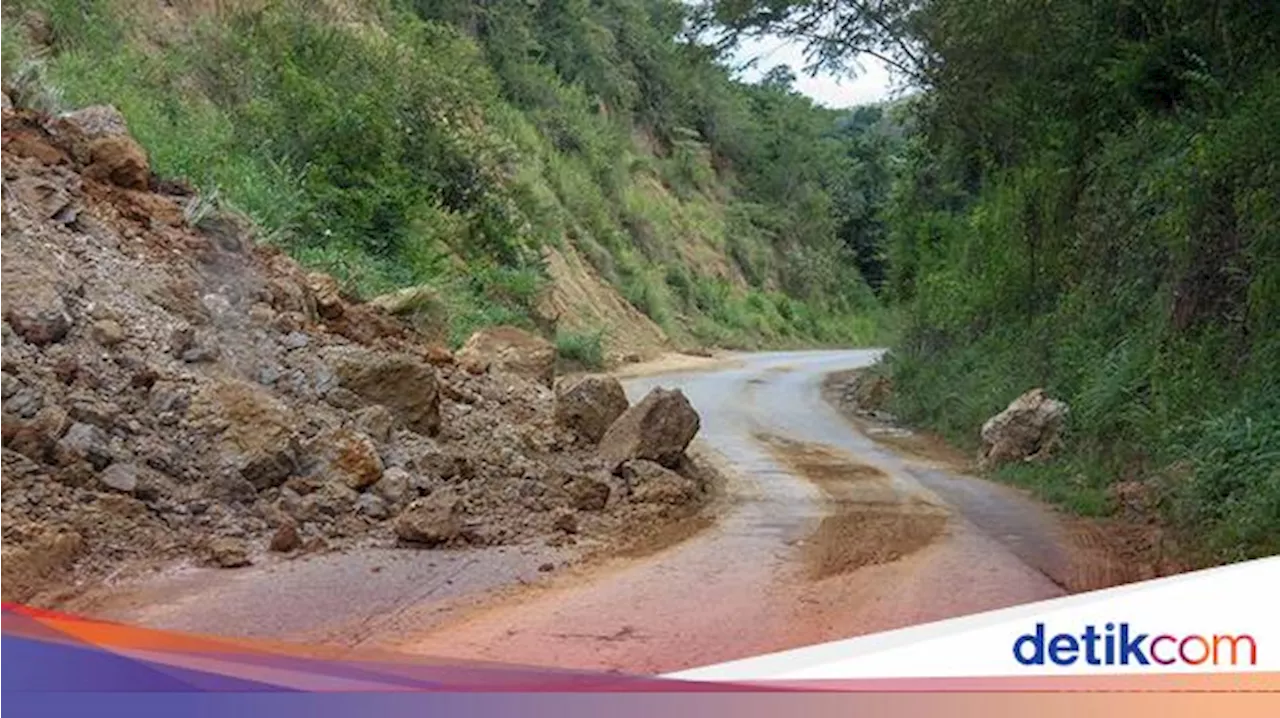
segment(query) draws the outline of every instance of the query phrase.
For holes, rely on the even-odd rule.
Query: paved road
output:
[[[681,387],[702,416],[701,447],[723,457],[732,470],[723,515],[713,527],[676,546],[642,558],[620,559],[546,579],[535,568],[548,558],[544,549],[443,552],[364,551],[263,566],[236,572],[193,571],[127,592],[96,611],[116,619],[167,628],[391,647],[430,655],[636,672],[665,672],[1061,595],[1057,576],[1070,561],[1056,515],[1006,487],[954,474],[882,447],[850,425],[819,396],[824,374],[875,362],[878,351],[750,353],[721,366],[626,380],[633,400],[655,386]],[[479,595],[485,599],[469,604],[457,599]]]
[[[536,593],[519,596],[444,627],[401,642],[400,648],[427,654],[638,672],[668,671],[1052,597],[1064,592],[1047,574],[1060,557],[1054,542],[1059,532],[1053,514],[1005,487],[949,473],[895,454],[857,431],[820,397],[820,384],[825,373],[873,363],[878,351],[751,353],[729,368],[639,378],[627,382],[633,400],[655,386],[680,387],[703,417],[700,441],[726,458],[738,478],[729,486],[730,509],[716,527],[662,553]],[[841,490],[867,486],[866,476],[874,476],[874,492],[851,500],[858,508],[873,503],[944,515],[940,531],[925,545],[899,560],[841,570],[839,546],[814,546],[812,541],[847,538],[850,533],[821,531],[823,520],[843,510]],[[815,449],[823,476],[805,476],[789,458],[798,450],[802,469]],[[828,576],[820,568],[834,550],[836,572]],[[849,528],[856,540],[862,514],[853,514]]]

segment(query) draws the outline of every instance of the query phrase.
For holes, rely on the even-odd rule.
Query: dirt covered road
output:
[[[578,562],[563,550],[537,546],[469,551],[354,551],[232,572],[199,571],[119,593],[94,612],[121,620],[177,629],[396,649],[425,655],[644,673],[665,672],[1043,599],[1084,587],[1081,567],[1099,564],[1098,554],[1065,519],[1011,488],[966,476],[944,460],[876,442],[822,399],[821,384],[827,373],[874,363],[877,350],[746,354],[725,359],[658,362],[649,373],[634,369],[624,383],[633,400],[657,386],[682,388],[703,418],[695,451],[729,478],[711,512],[659,542],[664,548]]]

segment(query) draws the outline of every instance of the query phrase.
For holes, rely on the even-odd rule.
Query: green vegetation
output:
[[[1049,3],[944,2],[793,4],[716,3],[720,19],[739,31],[766,28],[808,39],[820,65],[845,65],[860,50],[879,54],[921,91],[903,102],[907,135],[891,195],[884,207],[885,294],[901,308],[905,325],[891,357],[899,414],[972,446],[982,421],[1029,387],[1041,386],[1072,405],[1066,451],[1048,465],[1008,467],[1000,475],[1085,514],[1111,511],[1111,487],[1122,481],[1139,482],[1207,563],[1280,553],[1280,198],[1280,5],[1196,0],[1065,0]],[[813,28],[839,28],[831,37],[813,36]]]
[[[509,322],[551,332],[532,307],[547,282],[542,251],[570,243],[607,281],[681,343],[716,342],[738,346],[867,340],[877,333],[878,307],[855,265],[838,198],[858,185],[858,152],[873,132],[839,112],[818,108],[781,80],[754,87],[734,81],[715,50],[682,35],[690,10],[676,0],[573,0],[558,3],[367,0],[322,3],[282,0],[216,9],[180,4],[164,9],[107,0],[18,0],[4,4],[5,83],[41,89],[17,94],[24,104],[49,109],[110,102],[122,110],[160,175],[183,177],[255,218],[275,241],[306,264],[332,272],[356,294],[367,297],[414,284],[436,288],[446,315],[442,333],[455,344],[480,325]],[[675,273],[702,289],[696,302],[665,281]],[[788,313],[774,311],[781,294],[789,296]]]
[[[558,355],[560,359],[578,368],[585,369],[601,369],[604,365],[604,355],[603,342],[605,333],[603,329],[592,331],[574,331],[562,329],[557,332],[555,340]]]

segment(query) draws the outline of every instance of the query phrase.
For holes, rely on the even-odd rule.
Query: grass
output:
[[[590,331],[575,331],[562,329],[557,331],[555,341],[558,357],[569,365],[586,369],[601,369],[604,365],[604,343],[605,329]]]

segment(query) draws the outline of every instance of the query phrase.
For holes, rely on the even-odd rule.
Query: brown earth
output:
[[[864,566],[895,561],[927,546],[941,535],[947,523],[947,510],[919,496],[903,496],[892,488],[888,476],[876,468],[859,462],[840,450],[819,444],[804,443],[769,434],[757,434],[755,438],[768,448],[772,454],[797,474],[813,482],[822,490],[830,508],[804,546],[804,556],[812,578],[819,579],[852,571]]]
[[[3,120],[3,598],[53,606],[107,578],[124,579],[156,565],[184,561],[225,566],[264,561],[271,547],[289,557],[348,548],[402,546],[395,529],[402,514],[422,498],[450,495],[414,525],[413,537],[439,534],[446,545],[478,547],[545,543],[588,550],[611,543],[637,525],[656,533],[694,511],[630,500],[622,480],[554,419],[554,391],[543,383],[504,371],[466,368],[399,319],[345,295],[333,277],[307,272],[276,249],[254,245],[254,226],[230,211],[207,208],[178,183],[139,178],[138,172],[92,172],[64,138],[50,134],[51,118],[6,110]],[[702,487],[687,498],[702,501],[705,474],[693,471],[688,479]]]

